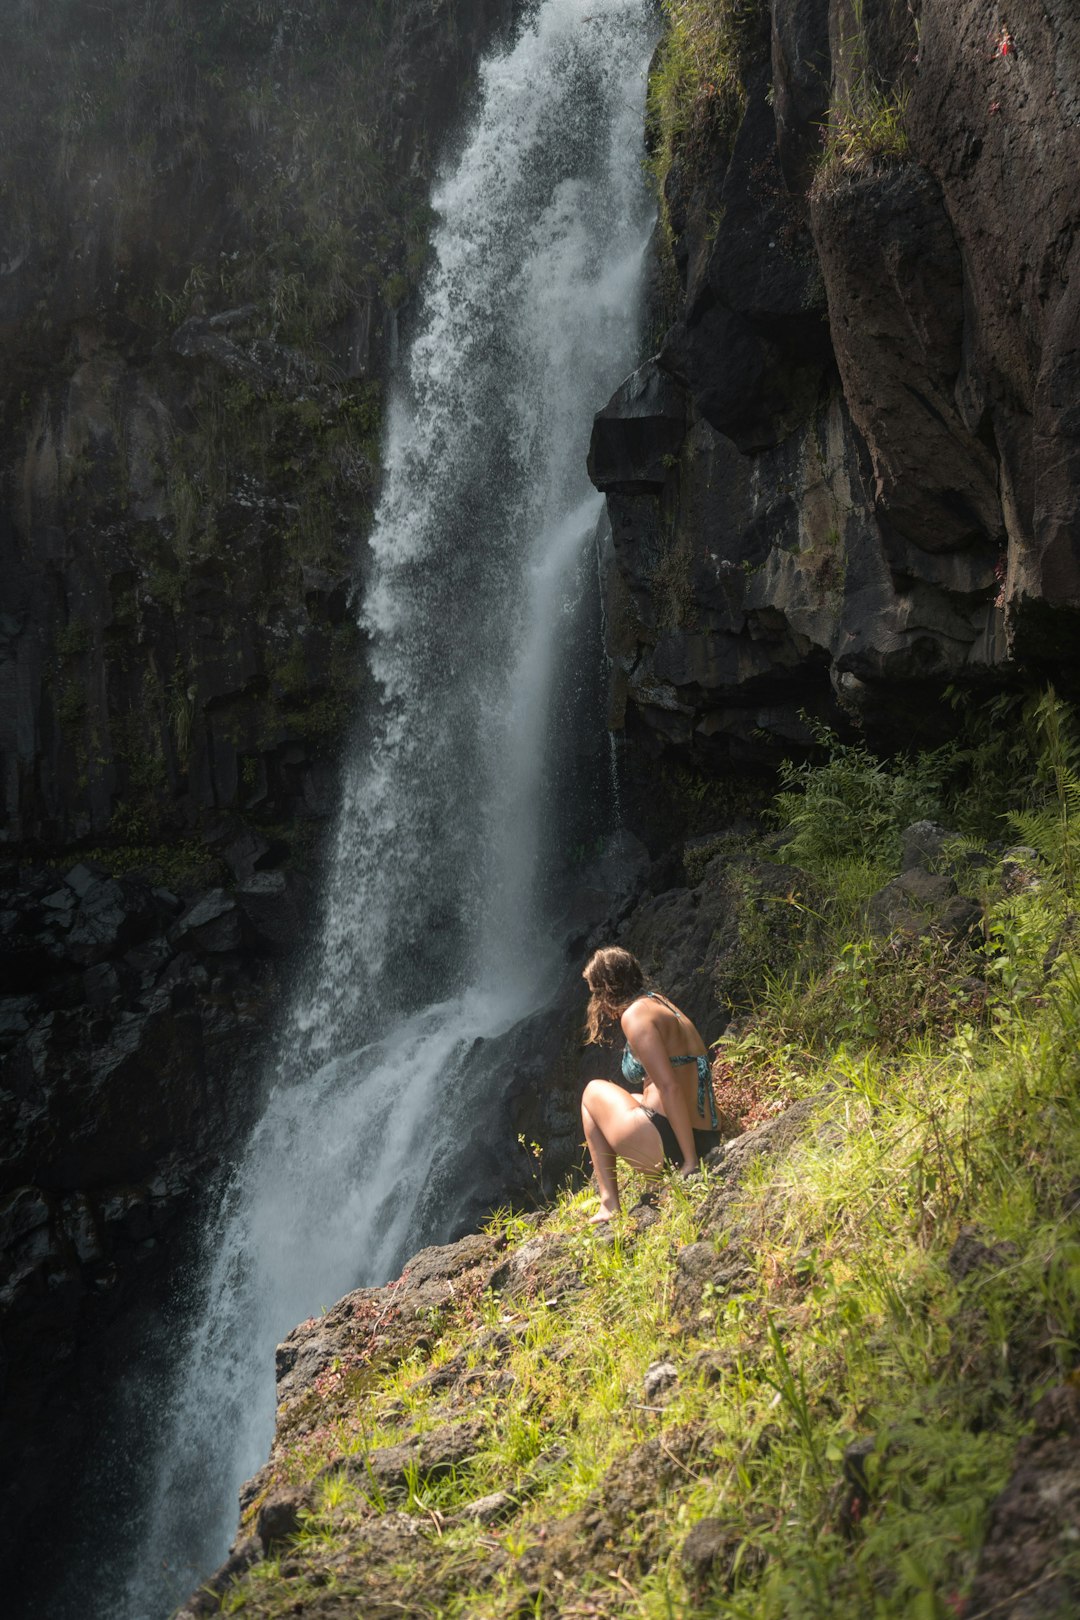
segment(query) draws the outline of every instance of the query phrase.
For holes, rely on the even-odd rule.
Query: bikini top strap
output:
[[[684,1021],[683,1015],[675,1005],[665,996],[661,992],[651,991],[645,993],[645,996],[651,999],[656,999],[671,1012],[679,1021]]]
[[[624,1009],[624,1013],[634,1006],[638,1000],[645,999],[654,999],[665,1000],[657,992],[647,991],[640,994],[632,999]]]

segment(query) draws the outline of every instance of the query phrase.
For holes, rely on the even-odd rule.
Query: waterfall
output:
[[[361,611],[377,698],[349,761],[326,890],[323,934],[283,1023],[279,1060],[265,1113],[208,1228],[203,1273],[183,1311],[190,1326],[178,1385],[156,1408],[157,1456],[136,1558],[92,1613],[157,1619],[222,1559],[235,1526],[237,1486],[263,1462],[274,1430],[273,1347],[290,1328],[359,1284],[387,1280],[414,1246],[446,1236],[465,1143],[500,1079],[470,1059],[478,1040],[491,1040],[542,1004],[560,965],[546,929],[555,898],[549,876],[562,822],[550,763],[559,741],[560,694],[595,663],[595,648],[574,648],[575,600],[589,571],[600,504],[583,467],[592,417],[637,358],[642,270],[652,220],[640,154],[646,69],[657,26],[648,0],[539,0],[509,43],[483,61],[475,115],[455,161],[435,186],[433,252],[388,408],[384,486],[368,545]]]

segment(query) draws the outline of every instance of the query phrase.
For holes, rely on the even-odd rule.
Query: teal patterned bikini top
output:
[[[705,1054],[679,1054],[669,1058],[673,1067],[695,1062],[698,1076],[697,1105],[699,1114],[705,1115],[707,1101],[711,1128],[715,1130],[720,1128],[711,1081],[709,1060]],[[634,1055],[628,1042],[624,1050],[621,1065],[622,1075],[629,1084],[636,1084],[646,1078],[647,1070]],[[670,1006],[665,999],[654,992],[647,992],[649,999],[657,999]],[[682,1015],[672,1008],[677,1018],[682,1019]]]

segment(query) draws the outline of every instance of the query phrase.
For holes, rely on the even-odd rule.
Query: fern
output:
[[[1041,696],[1033,712],[1041,746],[1032,792],[1032,802],[1026,808],[1008,812],[1005,819],[1011,833],[1024,845],[1031,848],[1069,895],[1075,894],[1077,873],[1080,868],[1080,743],[1077,739],[1075,717],[1069,705],[1058,698],[1052,686]]]
[[[945,782],[952,770],[956,749],[951,745],[912,756],[881,760],[862,743],[844,744],[827,725],[804,716],[819,744],[829,752],[823,764],[784,762],[780,770],[781,790],[774,799],[775,814],[792,835],[780,852],[814,870],[856,858],[886,867],[899,858],[901,832],[913,822],[941,813]]]

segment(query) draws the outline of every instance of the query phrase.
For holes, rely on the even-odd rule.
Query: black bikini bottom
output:
[[[657,1130],[661,1140],[666,1161],[680,1168],[683,1161],[683,1155],[673,1128],[665,1115],[654,1109],[639,1105]],[[721,1143],[723,1138],[719,1131],[695,1129],[693,1134],[696,1148],[699,1158],[703,1158],[707,1152]]]

